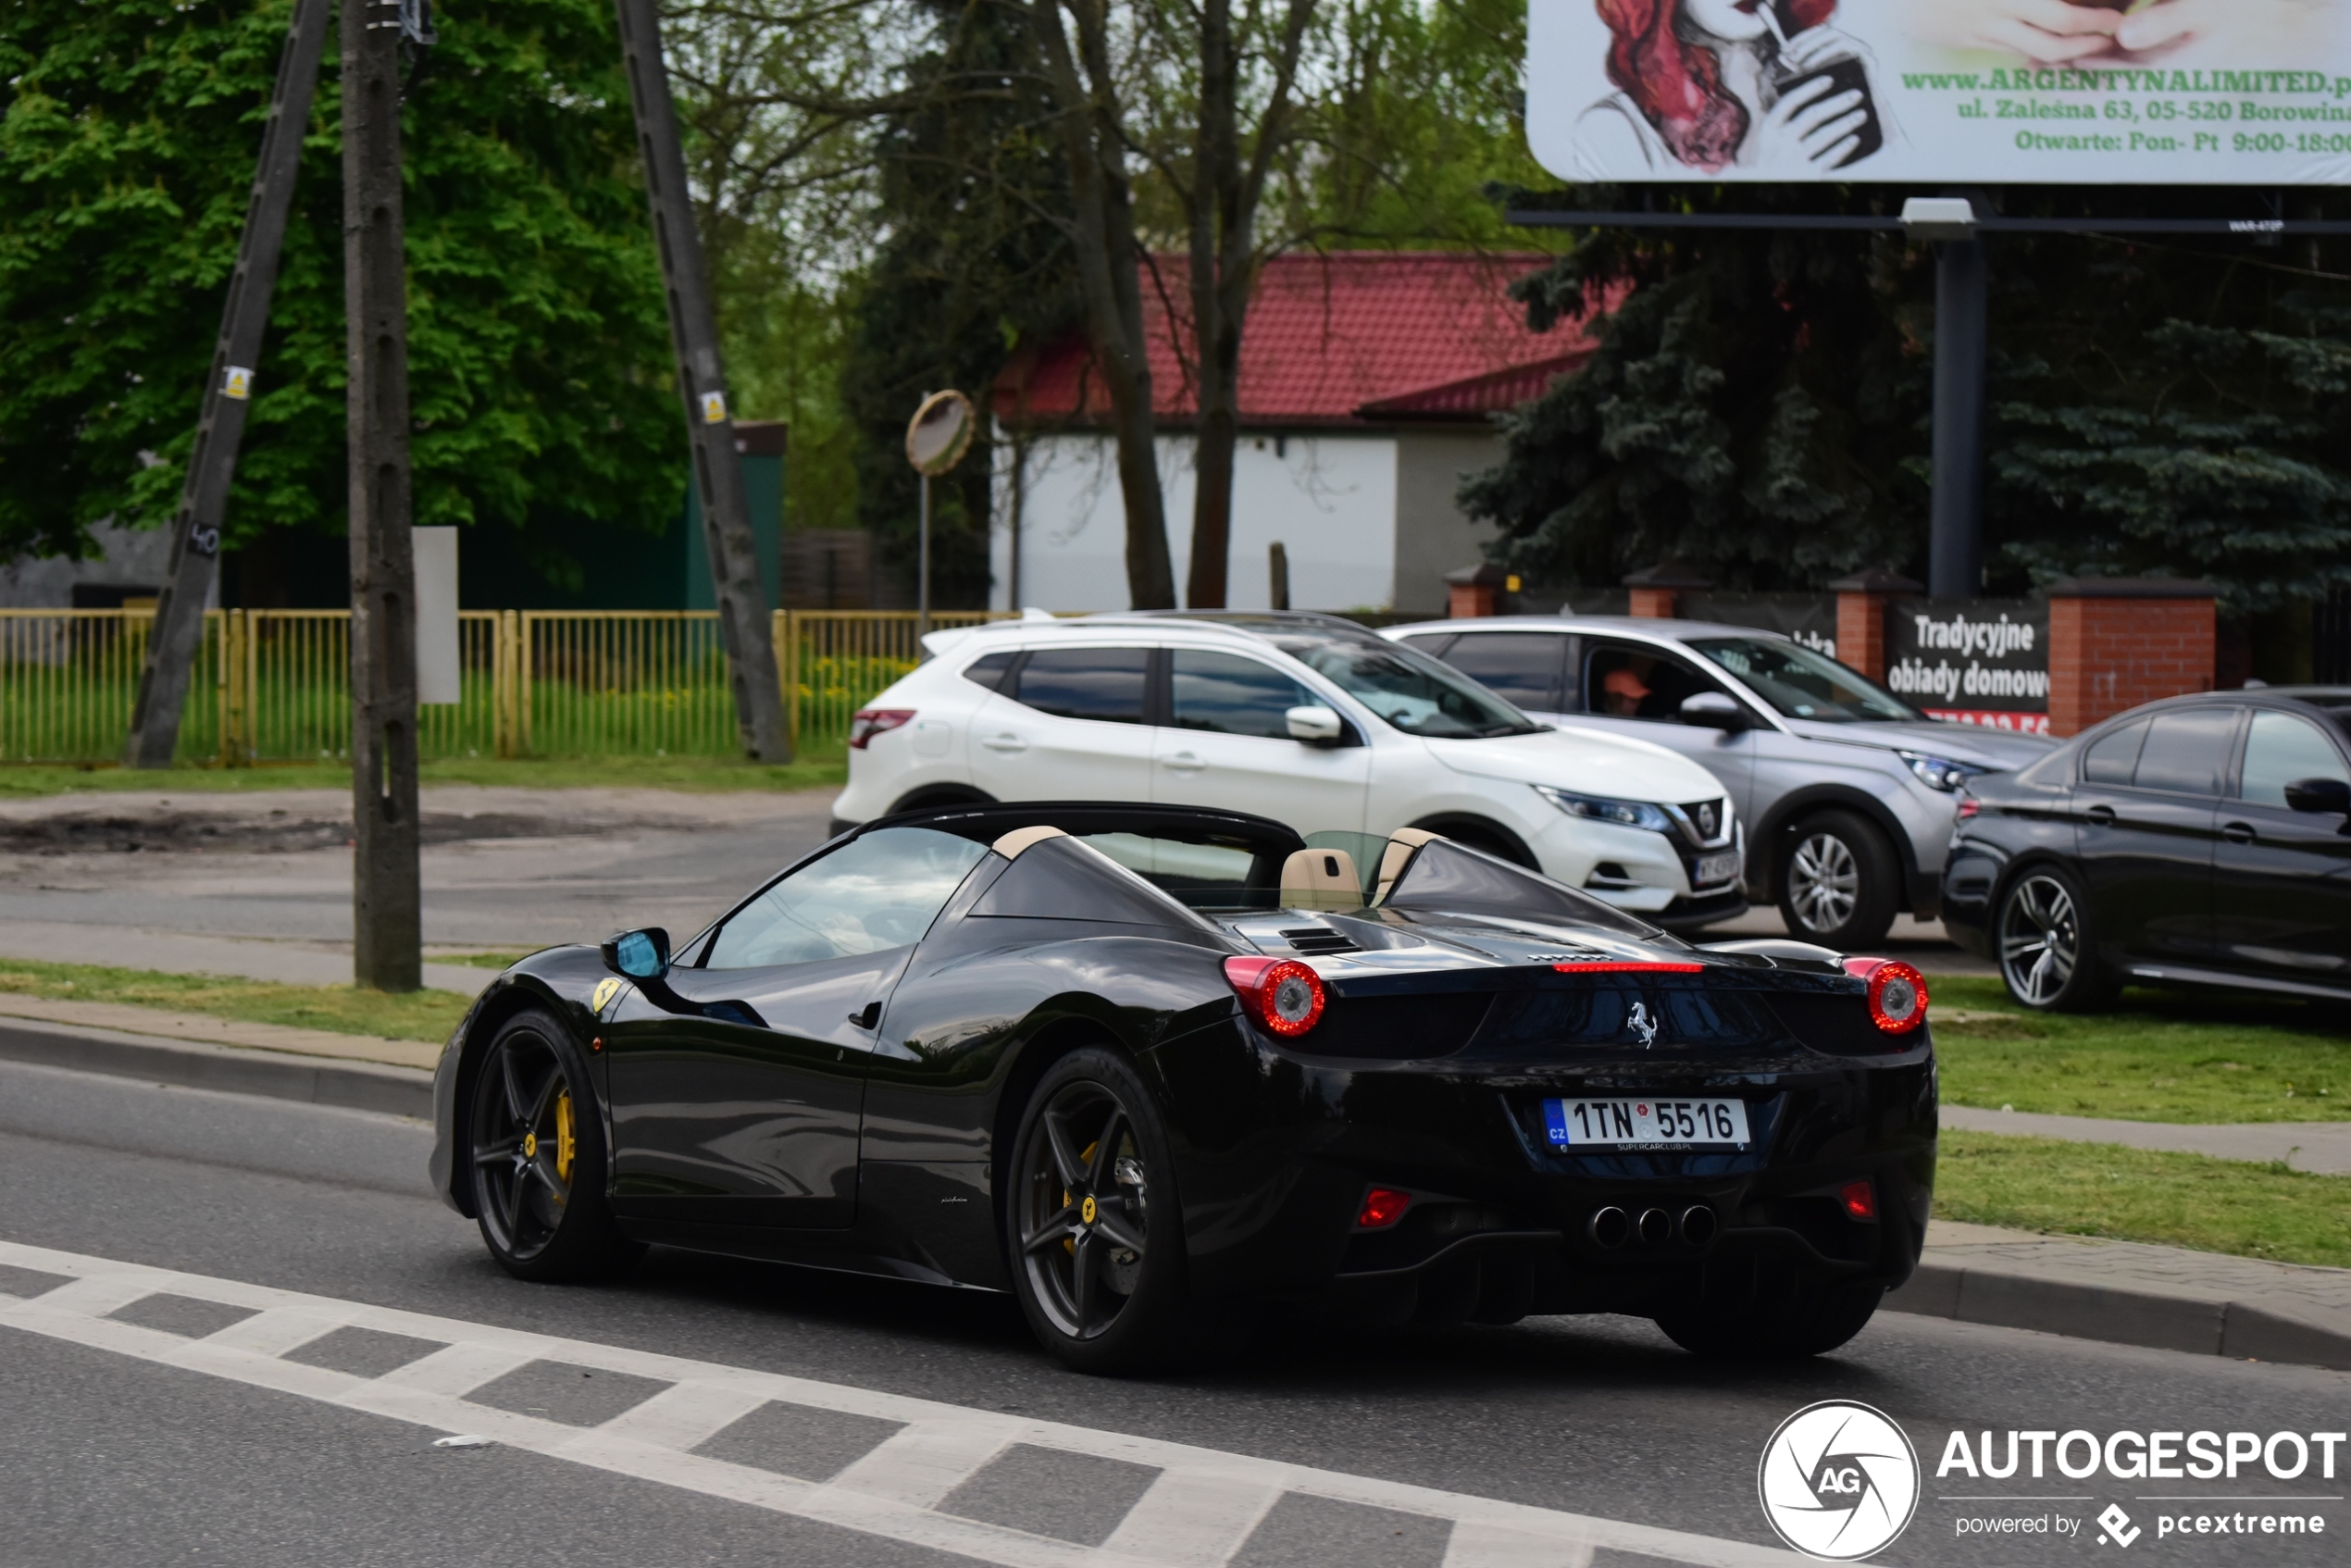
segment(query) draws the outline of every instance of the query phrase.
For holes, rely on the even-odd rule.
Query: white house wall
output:
[[[1237,452],[1227,602],[1231,608],[1270,608],[1268,546],[1277,541],[1287,547],[1293,607],[1334,610],[1385,607],[1393,601],[1398,506],[1397,444],[1388,435],[1243,436]],[[1014,442],[1001,436],[991,546],[995,608],[1035,606],[1059,611],[1127,609],[1124,515],[1113,439],[1086,432],[1036,437],[1026,443],[1018,599],[1013,600],[1010,520]],[[1157,450],[1178,596],[1187,579],[1194,493],[1193,443],[1188,436],[1163,436]]]

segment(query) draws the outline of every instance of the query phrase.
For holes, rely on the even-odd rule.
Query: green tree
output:
[[[1677,558],[1726,586],[1767,590],[1814,585],[1865,563],[1909,560],[1922,541],[1926,492],[1916,473],[1932,392],[1924,330],[1933,268],[1897,235],[1720,229],[1680,231],[1666,239],[1615,230],[1583,231],[1574,251],[1514,288],[1537,330],[1563,320],[1586,322],[1598,346],[1586,365],[1501,422],[1506,450],[1499,466],[1464,482],[1461,499],[1470,514],[1501,525],[1495,557],[1520,572],[1566,583],[1613,584],[1627,571]],[[1602,207],[1618,193],[1594,190],[1586,199]]]
[[[459,0],[438,8],[441,43],[404,113],[416,521],[511,528],[552,574],[566,572],[562,527],[580,517],[661,527],[675,509],[684,467],[662,312],[610,8],[597,0]],[[103,517],[153,526],[176,504],[291,0],[18,0],[0,13],[0,551],[74,552]],[[339,101],[330,56],[317,97],[237,483],[227,513],[232,549],[270,527],[342,528],[345,501]]]
[[[862,283],[843,390],[858,432],[857,461],[863,518],[895,565],[911,577],[914,562],[920,482],[903,455],[905,425],[923,394],[952,386],[986,406],[997,374],[1016,348],[1050,341],[1077,324],[1082,310],[1066,230],[1069,203],[1065,167],[1039,123],[1051,112],[1022,68],[1026,40],[1008,17],[997,8],[939,6],[936,49],[909,66],[905,107],[881,121],[876,144],[878,213],[884,235]],[[986,429],[951,476],[934,483],[934,596],[939,604],[981,605],[987,602],[993,447]]]

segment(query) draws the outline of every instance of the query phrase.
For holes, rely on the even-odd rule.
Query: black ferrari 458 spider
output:
[[[1153,1363],[1206,1320],[1264,1308],[1378,1323],[1507,1323],[1534,1313],[1646,1314],[1693,1351],[1761,1355],[1812,1354],[1845,1343],[1916,1264],[1928,1211],[1937,1135],[1936,1079],[1922,980],[1909,966],[1775,940],[1695,947],[1517,865],[1418,830],[1355,844],[1236,813],[1145,806],[1034,804],[939,807],[870,823],[823,846],[676,950],[659,929],[537,953],[498,977],[451,1039],[437,1070],[434,1183],[512,1274],[534,1279],[597,1271],[651,1243],[1014,1292],[1040,1340],[1074,1367],[1110,1372]]]

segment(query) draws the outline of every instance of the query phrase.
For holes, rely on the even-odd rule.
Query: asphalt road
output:
[[[1953,1430],[2340,1432],[2351,1415],[2351,1375],[2141,1350],[1885,1313],[1842,1353],[1790,1367],[1726,1370],[1681,1354],[1646,1324],[1612,1319],[1540,1319],[1512,1327],[1350,1338],[1303,1331],[1270,1337],[1213,1373],[1135,1383],[1064,1374],[1032,1345],[1010,1303],[996,1298],[656,1251],[626,1280],[594,1287],[529,1287],[490,1265],[470,1226],[422,1189],[425,1128],[392,1119],[0,1064],[0,1243],[177,1271],[206,1280],[121,1310],[130,1332],[80,1317],[80,1340],[33,1316],[44,1291],[84,1287],[3,1262],[0,1339],[0,1563],[435,1564],[459,1562],[870,1564],[969,1561],[929,1542],[965,1519],[1022,1530],[1038,1564],[1084,1562],[1151,1482],[1144,1457],[1190,1444],[1239,1477],[1283,1463],[1363,1478],[1364,1503],[1286,1493],[1230,1558],[1241,1564],[1654,1563],[1660,1555],[1562,1545],[1481,1553],[1419,1507],[1380,1507],[1381,1487],[1524,1505],[1704,1537],[1678,1559],[1735,1562],[1773,1543],[1756,1500],[1757,1458],[1779,1422],[1816,1400],[1860,1400],[1899,1421],[1925,1462],[1924,1498],[1907,1534],[1875,1560],[1898,1564],[2071,1562],[2103,1551],[2094,1522],[2071,1536],[1959,1537],[1959,1517],[2090,1518],[2116,1501],[2138,1521],[2127,1560],[2203,1564],[2337,1562],[2351,1519],[2338,1477],[2201,1483],[1937,1480],[1934,1467]],[[572,1361],[685,1357],[710,1391],[775,1375],[828,1386],[844,1410],[920,1400],[947,1426],[1019,1419],[1083,1430],[1061,1448],[1014,1446],[924,1514],[815,1517],[696,1487],[692,1469],[562,1457],[519,1440],[457,1451],[431,1446],[443,1431],[307,1391],[222,1375],[197,1340],[221,1327],[215,1297],[255,1285],[326,1300],[284,1310],[417,1313],[424,1339],[521,1330],[574,1342]],[[586,1425],[661,1386],[610,1371],[600,1387],[555,1352],[476,1391],[471,1409]],[[2322,1517],[2326,1536],[2158,1538],[2156,1493],[2274,1500],[2206,1509]],[[779,1406],[768,1405],[702,1450],[757,1466]],[[845,1463],[889,1425],[841,1414],[822,1437]],[[2076,1500],[1986,1503],[1947,1497],[2050,1493]]]
[[[230,972],[324,983],[346,972],[353,907],[346,795],[305,790],[215,796],[88,795],[0,803],[0,956]],[[700,928],[759,879],[825,840],[833,792],[705,794],[629,790],[532,790],[438,786],[424,792],[424,939],[429,949],[521,950],[600,938],[630,926],[665,925],[679,939]],[[1901,918],[1881,949],[1939,974],[1992,972],[1947,942],[1939,926]],[[1760,909],[1698,940],[1782,934],[1777,911]],[[243,956],[194,940],[243,939]]]

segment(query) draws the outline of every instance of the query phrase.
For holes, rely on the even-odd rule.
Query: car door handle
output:
[[[2241,822],[2232,822],[2224,825],[2220,830],[2222,838],[2233,844],[2251,844],[2258,839],[2257,831],[2251,825]]]
[[[2117,821],[2117,814],[2111,806],[2100,804],[2089,807],[2084,814],[2089,823],[2096,827],[2113,827]]]
[[[872,1030],[877,1026],[882,1009],[882,1002],[875,999],[860,1011],[847,1014],[848,1020],[862,1029]]]
[[[1208,765],[1205,760],[1194,753],[1184,752],[1162,759],[1162,766],[1179,772],[1195,772],[1202,770]]]
[[[1024,739],[1016,734],[1007,732],[982,739],[982,745],[993,751],[1009,753],[1014,753],[1026,751],[1028,745]]]

